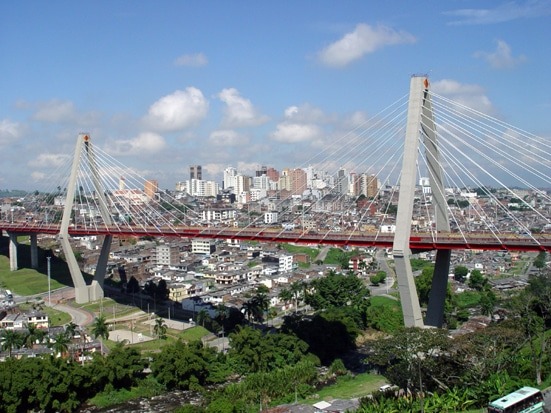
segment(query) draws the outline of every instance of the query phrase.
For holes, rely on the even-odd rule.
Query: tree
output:
[[[71,340],[68,335],[64,332],[59,332],[61,333],[56,334],[54,338],[54,342],[51,344],[51,348],[53,349],[55,353],[61,355],[59,356],[64,357],[68,351]]]
[[[11,359],[12,350],[19,348],[23,345],[24,340],[24,336],[20,333],[14,330],[9,330],[5,329],[0,332],[0,341],[2,350],[8,350],[8,355]]]
[[[489,289],[487,291],[483,292],[480,299],[480,303],[481,313],[488,316],[492,317],[495,307],[497,298],[494,292]]]
[[[151,365],[152,374],[157,380],[160,383],[168,388],[175,388],[185,390],[191,389],[195,390],[209,382],[211,371],[216,368],[217,362],[214,349],[203,346],[201,342],[195,342],[188,344],[179,341],[172,344],[165,345],[162,351],[154,356]]]
[[[139,293],[140,291],[140,287],[139,283],[135,277],[133,276],[131,276],[127,284],[126,291],[131,294]]]
[[[204,327],[205,325],[205,321],[209,318],[207,310],[205,308],[201,308],[197,315],[197,323]]]
[[[158,317],[155,319],[154,332],[158,339],[166,339],[167,326],[165,321],[162,317]]]
[[[169,295],[169,290],[167,284],[167,282],[163,279],[161,279],[157,285],[154,292],[155,298],[158,301],[162,302],[167,300]]]
[[[365,308],[368,306],[368,299],[370,295],[369,289],[363,284],[362,280],[352,273],[344,275],[331,270],[326,276],[315,280],[310,283],[312,290],[306,297],[306,302],[316,310],[327,309],[333,307],[341,307],[361,305],[367,304]]]
[[[96,317],[92,325],[92,335],[96,338],[100,337],[100,342],[101,352],[103,355],[103,340],[109,338],[109,332],[105,316],[101,315],[98,317]]]
[[[432,282],[434,270],[433,266],[428,267],[424,267],[420,275],[415,278],[415,283],[420,304],[424,306],[428,304],[430,292],[432,287]]]
[[[374,342],[367,360],[385,371],[385,375],[390,382],[402,388],[417,391],[424,389],[431,391],[439,387],[439,382],[446,382],[449,373],[450,365],[453,365],[447,355],[450,347],[450,341],[445,330],[437,329],[403,328],[390,337]]]
[[[482,275],[482,273],[478,270],[473,270],[469,278],[468,282],[468,286],[479,291],[481,291],[486,288],[486,287],[488,283],[488,279]]]
[[[283,301],[286,305],[293,300],[293,296],[291,290],[287,288],[283,288],[280,292],[278,296],[279,299]],[[296,308],[295,306],[295,310],[296,312]]]
[[[40,343],[46,334],[44,330],[37,328],[35,324],[26,324],[27,332],[24,338],[24,344],[28,349],[32,349],[38,340]]]
[[[71,338],[73,338],[76,334],[78,330],[78,325],[71,321],[71,322],[66,325],[65,328],[65,333]]]
[[[378,271],[375,275],[370,277],[370,280],[373,285],[377,286],[380,284],[385,282],[387,275],[388,274],[384,271]]]
[[[454,279],[459,282],[464,282],[467,276],[469,271],[467,267],[463,266],[456,266],[454,270]]]

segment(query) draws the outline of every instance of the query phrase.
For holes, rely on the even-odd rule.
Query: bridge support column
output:
[[[66,201],[59,236],[63,250],[65,254],[69,268],[75,287],[75,299],[77,303],[85,303],[97,300],[104,297],[103,285],[106,269],[109,251],[113,236],[109,235],[105,237],[95,275],[91,285],[87,285],[83,277],[69,242],[69,227],[71,215],[76,189],[78,172],[82,158],[85,158],[92,173],[92,182],[96,195],[99,200],[99,209],[105,226],[109,227],[112,223],[111,217],[108,204],[104,194],[104,190],[101,186],[101,181],[95,158],[94,152],[88,135],[84,134],[79,134],[75,150],[69,183],[67,189]]]
[[[31,263],[31,268],[36,269],[38,269],[38,253],[37,238],[37,234],[31,234],[30,237],[30,243]]]
[[[442,327],[444,320],[444,315],[445,301],[447,293],[448,278],[449,272],[451,254],[451,250],[438,250],[436,256],[436,260],[429,299],[425,323],[427,325],[435,327]]]
[[[98,283],[103,292],[104,285],[104,281],[106,273],[106,269],[108,261],[110,249],[112,242],[113,237],[114,236],[110,235],[105,236],[99,258],[97,263],[94,277],[94,281]]]
[[[427,92],[428,82],[426,78],[415,76],[411,78],[405,142],[401,176],[396,224],[396,229],[393,246],[393,252],[405,327],[423,327],[423,321],[416,288],[411,268],[410,257],[411,253],[409,243],[413,210],[414,194],[416,182],[416,166],[418,154],[421,119],[421,112]]]
[[[17,239],[17,235],[13,233],[8,233],[9,237],[9,250],[10,266],[10,270],[13,271],[17,271],[18,269],[18,261],[17,248],[18,244]]]

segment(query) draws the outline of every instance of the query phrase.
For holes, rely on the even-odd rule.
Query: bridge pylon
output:
[[[429,90],[429,82],[427,76],[412,76],[410,83],[410,90],[404,152],[401,174],[395,238],[393,244],[393,251],[400,296],[403,309],[405,327],[424,327],[425,323],[430,326],[441,327],[443,323],[444,309],[451,252],[450,250],[438,250],[426,318],[424,323],[422,315],[410,261],[411,252],[409,244],[411,233],[411,224],[413,212],[414,194],[416,185],[419,144],[419,138],[422,137],[435,209],[436,231],[450,231],[447,206],[444,193],[443,175],[440,160],[437,137]]]
[[[110,226],[112,222],[97,166],[92,145],[88,134],[79,134],[77,140],[67,192],[60,231],[58,235],[70,272],[75,288],[75,299],[77,303],[85,303],[103,298],[104,294],[103,288],[109,252],[112,240],[112,235],[105,236],[93,279],[91,284],[87,285],[75,257],[69,241],[69,229],[75,196],[76,188],[81,162],[86,159],[92,175],[92,184],[98,199],[100,214],[106,226]]]

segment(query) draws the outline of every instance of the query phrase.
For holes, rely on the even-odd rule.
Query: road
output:
[[[378,249],[375,255],[375,258],[379,265],[380,270],[386,272],[387,276],[385,280],[385,284],[378,286],[369,286],[372,295],[387,295],[392,289],[396,280],[396,276],[394,271],[388,264],[387,260],[385,256],[385,251],[381,249]]]
[[[27,296],[18,296],[14,297],[14,301],[17,303],[25,302],[33,300],[40,300],[44,302],[44,305],[48,306],[58,311],[64,312],[70,315],[72,319],[72,322],[80,326],[85,326],[92,323],[94,319],[94,316],[91,312],[73,307],[65,304],[63,302],[68,299],[74,299],[74,287],[63,287],[48,293],[48,292]]]

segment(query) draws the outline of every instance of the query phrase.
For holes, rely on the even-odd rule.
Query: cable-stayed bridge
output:
[[[75,285],[77,302],[96,300],[103,296],[103,284],[112,237],[135,236],[206,238],[366,247],[392,248],[406,326],[442,325],[451,251],[463,249],[535,251],[551,251],[550,219],[551,199],[543,187],[551,187],[549,143],[538,137],[433,93],[425,76],[412,76],[409,94],[334,141],[311,159],[307,166],[283,172],[275,189],[268,187],[267,179],[258,181],[257,200],[237,200],[239,208],[223,203],[198,203],[177,193],[159,191],[154,182],[141,177],[92,143],[89,134],[79,135],[72,160],[52,174],[52,188],[42,197],[35,195],[25,202],[25,209],[3,214],[0,227],[10,235],[10,261],[12,269],[17,269],[17,235],[30,235],[32,267],[37,267],[37,233],[58,235]],[[436,263],[427,316],[422,318],[410,263],[411,252],[436,250]],[[69,237],[103,235],[103,245],[92,284],[86,285],[71,248]],[[334,174],[321,173],[335,165],[342,165]]]

